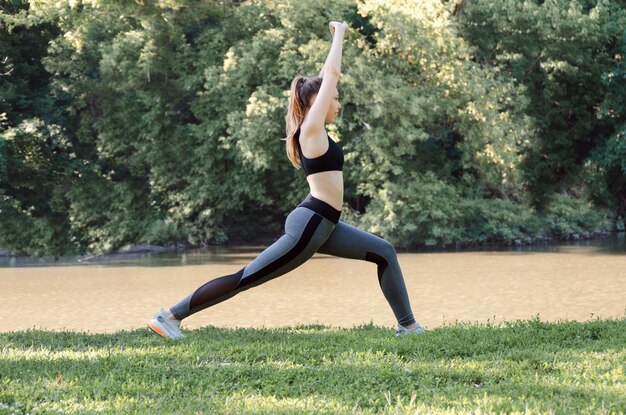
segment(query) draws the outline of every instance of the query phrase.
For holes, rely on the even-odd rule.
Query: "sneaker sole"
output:
[[[170,338],[162,329],[152,322],[151,321],[148,325],[149,328],[157,334],[163,337],[164,338]]]

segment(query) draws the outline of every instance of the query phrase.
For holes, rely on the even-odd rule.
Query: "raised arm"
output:
[[[330,50],[320,74],[323,79],[320,89],[313,104],[309,110],[305,121],[302,126],[302,130],[308,131],[314,133],[324,128],[326,114],[334,95],[341,72],[341,62],[342,58],[343,42],[347,25],[346,23],[332,22],[329,25],[333,38]]]
[[[326,64],[325,62],[319,74],[319,77],[323,78],[325,69],[326,68]]]

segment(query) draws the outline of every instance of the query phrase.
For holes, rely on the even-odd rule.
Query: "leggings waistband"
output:
[[[329,204],[308,194],[306,198],[297,206],[300,207],[305,207],[319,214],[325,218],[329,220],[335,224],[337,224],[340,218],[341,212]]]

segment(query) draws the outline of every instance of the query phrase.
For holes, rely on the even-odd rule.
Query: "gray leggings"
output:
[[[369,261],[377,264],[379,284],[399,324],[405,327],[415,322],[411,309],[402,273],[399,265],[394,247],[384,239],[358,229],[339,220],[340,212],[321,200],[308,195],[306,199],[287,216],[285,224],[285,234],[262,252],[251,262],[238,272],[210,280],[170,309],[177,319],[181,320],[192,314],[230,298],[238,293],[287,273],[304,263],[317,252],[340,257]]]

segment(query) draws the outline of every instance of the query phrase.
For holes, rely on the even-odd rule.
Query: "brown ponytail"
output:
[[[287,114],[285,118],[286,122],[286,148],[287,156],[295,168],[300,168],[301,166],[297,142],[294,138],[296,132],[304,120],[306,113],[309,108],[311,98],[318,93],[323,79],[319,77],[307,78],[299,75],[294,78],[292,82]]]

